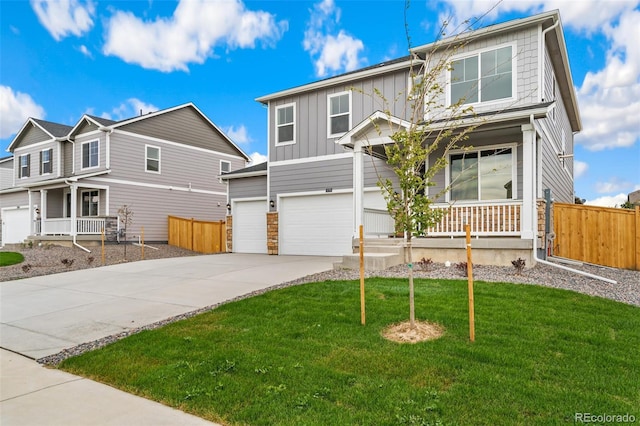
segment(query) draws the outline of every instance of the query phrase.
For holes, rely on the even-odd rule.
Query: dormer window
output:
[[[351,126],[351,92],[342,92],[328,96],[328,136],[329,138],[341,136],[349,130]]]
[[[453,60],[451,65],[449,98],[450,104],[454,104],[461,100],[463,104],[483,103],[513,98],[515,91],[515,81],[513,71],[515,67],[514,47],[509,45],[496,49],[484,50],[472,55]]]

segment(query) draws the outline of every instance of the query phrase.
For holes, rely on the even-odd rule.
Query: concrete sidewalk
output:
[[[246,294],[315,273],[329,270],[338,258],[322,257],[225,254],[153,260],[117,265],[0,283],[0,347],[11,351],[0,350],[0,425],[116,425],[211,424],[200,419],[95,382],[44,367],[13,352],[36,359],[57,353],[61,350],[223,302]]]

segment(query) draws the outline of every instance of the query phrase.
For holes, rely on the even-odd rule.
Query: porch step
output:
[[[382,252],[366,252],[364,255],[364,268],[369,271],[382,270],[401,264],[403,261],[403,255],[399,252],[394,253]],[[352,254],[344,255],[341,262],[334,263],[334,269],[360,269],[360,256],[358,252],[357,254]]]

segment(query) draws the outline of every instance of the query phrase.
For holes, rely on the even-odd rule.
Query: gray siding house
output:
[[[534,252],[545,245],[543,191],[550,188],[556,201],[573,202],[573,135],[582,129],[559,13],[554,11],[494,25],[412,49],[406,57],[257,98],[268,110],[268,162],[260,173],[239,171],[222,177],[229,182],[229,205],[233,223],[230,243],[234,250],[276,254],[349,255],[357,243],[359,225],[363,224],[368,247],[378,244],[403,246],[395,233],[377,182],[380,177],[393,175],[386,165],[383,145],[391,143],[389,132],[380,134],[377,129],[406,127],[411,113],[409,92],[417,78],[442,58],[448,65],[438,72],[435,81],[444,89],[424,112],[424,123],[437,130],[477,125],[461,149],[445,152],[440,148],[428,157],[431,164],[444,155],[449,165],[432,179],[431,195],[445,191],[433,207],[447,209],[444,219],[423,238],[414,240],[414,261],[424,256],[438,261],[463,259],[464,218],[472,225],[474,260],[480,263],[506,264],[520,256],[530,265],[535,261]],[[473,112],[451,124],[439,124],[437,118],[445,108],[461,100],[463,106],[473,106]],[[234,224],[240,222],[245,230],[250,222],[259,234],[249,236]]]
[[[245,167],[250,158],[192,103],[182,105],[117,122],[85,114],[74,127],[29,118],[8,147],[13,156],[0,161],[0,213],[2,221],[2,243],[20,243],[26,238],[45,240],[99,240],[103,227],[109,232],[108,238],[113,238],[118,226],[118,209],[126,204],[133,212],[133,222],[128,228],[129,237],[137,238],[144,231],[145,241],[166,242],[168,215],[197,218],[201,220],[225,220],[228,187],[219,178],[220,174]]]

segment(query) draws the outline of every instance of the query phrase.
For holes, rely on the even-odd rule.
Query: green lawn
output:
[[[24,261],[24,257],[21,253],[13,252],[6,252],[0,251],[0,267],[4,266],[8,266],[20,263]]]
[[[102,381],[131,392],[224,424],[263,425],[311,425],[482,424],[573,424],[575,413],[635,415],[640,420],[640,308],[566,291],[534,286],[476,282],[476,343],[468,341],[467,281],[416,280],[416,317],[440,323],[447,331],[441,339],[413,345],[388,342],[379,335],[387,325],[408,319],[407,280],[367,279],[367,326],[360,326],[359,283],[355,281],[321,282],[283,289],[222,306],[205,314],[152,331],[142,332],[102,349],[65,361],[60,368]]]

